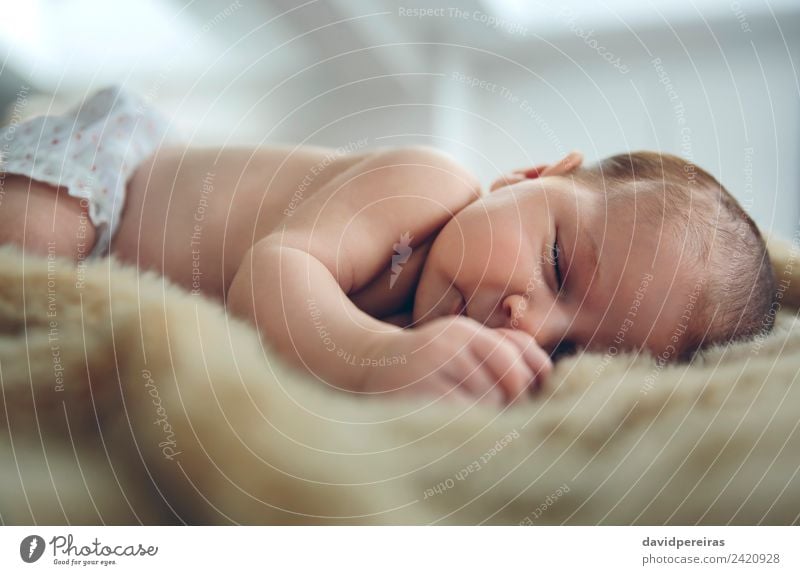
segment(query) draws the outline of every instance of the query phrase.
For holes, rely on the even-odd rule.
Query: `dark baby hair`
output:
[[[713,345],[746,340],[771,332],[774,323],[776,296],[776,280],[765,242],[757,226],[732,195],[712,176],[691,162],[674,155],[647,151],[638,151],[611,156],[592,165],[575,170],[571,175],[578,182],[597,188],[599,181],[609,205],[625,202],[639,210],[644,221],[663,226],[681,242],[691,255],[694,275],[704,280],[675,360],[683,361],[691,359],[697,352]],[[633,193],[636,200],[635,205],[631,200]]]

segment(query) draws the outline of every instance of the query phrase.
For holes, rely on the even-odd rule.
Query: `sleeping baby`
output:
[[[775,280],[762,234],[733,197],[708,173],[680,157],[652,152],[623,153],[585,167],[578,152],[555,162],[502,175],[485,193],[469,170],[441,151],[420,146],[345,152],[316,147],[194,148],[169,138],[165,118],[133,95],[110,87],[63,115],[36,118],[4,128],[0,182],[0,243],[15,243],[31,253],[60,255],[85,266],[85,259],[108,256],[162,274],[191,293],[220,300],[231,315],[251,321],[268,344],[286,360],[338,389],[361,394],[427,394],[500,405],[520,400],[544,385],[556,358],[566,352],[639,350],[661,363],[685,361],[707,346],[746,339],[771,331]]]

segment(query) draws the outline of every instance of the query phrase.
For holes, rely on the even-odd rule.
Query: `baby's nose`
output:
[[[525,329],[524,325],[525,321],[526,311],[529,305],[529,296],[524,296],[517,294],[506,296],[503,302],[503,310],[505,314],[505,326],[512,329]]]

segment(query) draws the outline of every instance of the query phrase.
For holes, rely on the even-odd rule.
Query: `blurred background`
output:
[[[591,161],[627,150],[651,149],[680,154],[717,176],[763,229],[791,238],[800,228],[800,83],[797,64],[800,56],[800,3],[796,0],[631,0],[577,1],[467,0],[462,2],[361,0],[313,0],[302,2],[251,0],[115,0],[0,0],[0,103],[5,125],[38,114],[59,112],[108,84],[122,84],[166,112],[184,137],[199,145],[303,143],[340,147],[427,144],[446,149],[471,166],[485,186],[502,171],[553,160],[577,148]]]

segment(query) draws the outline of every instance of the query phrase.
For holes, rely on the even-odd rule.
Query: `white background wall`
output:
[[[684,155],[717,176],[764,228],[790,238],[800,221],[800,80],[800,3],[780,0],[674,0],[582,2],[574,0],[559,3],[499,1],[417,2],[321,0],[306,2],[236,0],[181,2],[82,0],[68,4],[45,0],[22,3],[2,0],[0,94],[10,114],[20,85],[29,85],[39,96],[26,98],[25,116],[60,109],[111,82],[139,91],[171,115],[182,131],[199,146],[295,142],[340,146],[366,138],[371,146],[413,143],[435,144],[454,153],[471,166],[486,184],[502,170],[555,159],[573,148],[582,150],[589,161],[626,150],[653,149]],[[412,9],[439,9],[422,17],[411,16]],[[613,55],[616,65],[607,62],[600,53]],[[661,75],[651,61],[661,58]],[[465,77],[485,83],[473,87]],[[463,18],[448,9],[459,7]],[[663,82],[669,81],[674,99]]]

